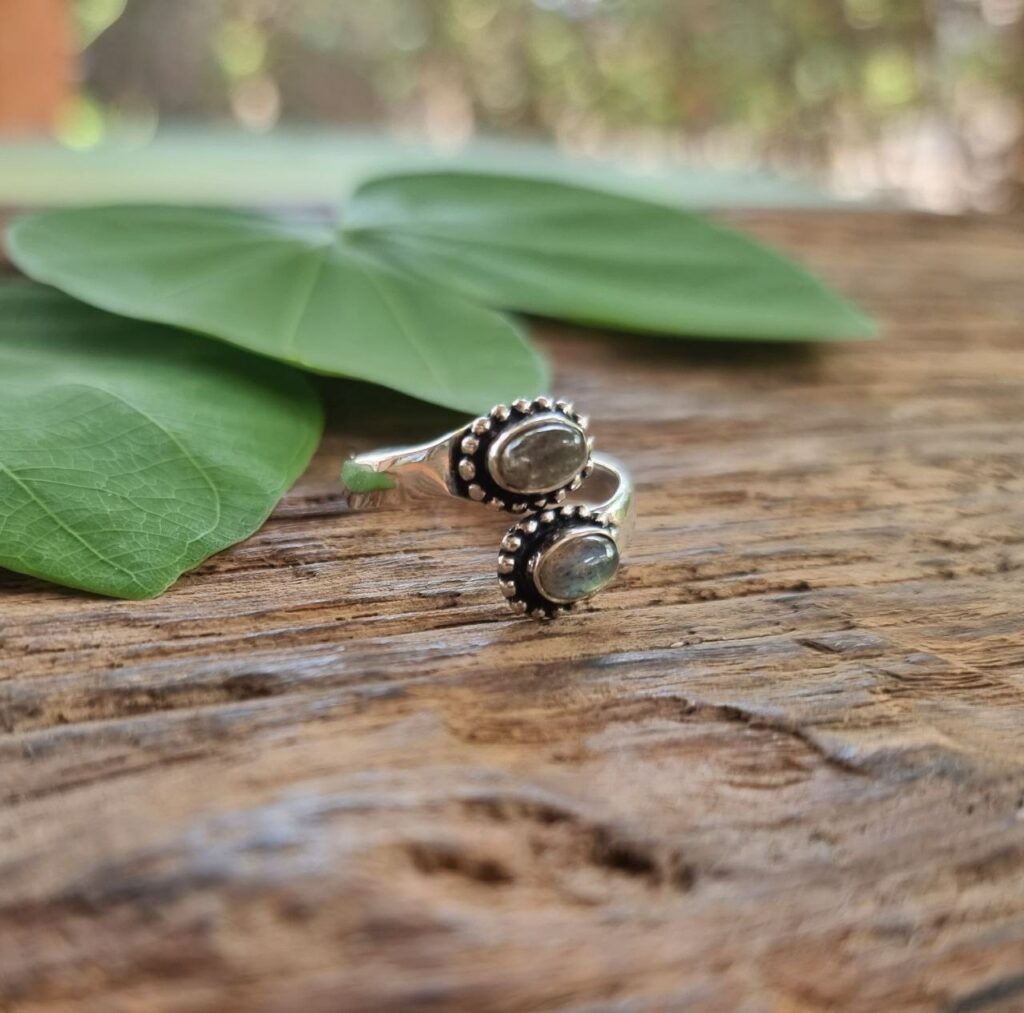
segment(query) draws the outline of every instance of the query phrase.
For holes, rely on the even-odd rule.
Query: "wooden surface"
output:
[[[762,214],[741,221],[804,257],[883,318],[883,342],[803,351],[615,338],[545,327],[562,393],[589,407],[602,446],[632,462],[640,489],[641,523],[622,578],[581,615],[545,627],[510,617],[499,599],[492,570],[502,524],[495,514],[454,503],[420,514],[346,515],[333,479],[345,451],[391,438],[402,428],[356,402],[340,408],[322,454],[260,535],[209,562],[154,603],[117,603],[63,591],[8,574],[0,579],[0,1007],[6,1010],[416,1010],[1003,1011],[1024,1010],[1024,221],[874,215]]]

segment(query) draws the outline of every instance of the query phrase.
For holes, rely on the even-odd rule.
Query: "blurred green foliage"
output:
[[[117,129],[145,131],[164,119],[235,120],[251,130],[268,130],[279,122],[375,126],[452,145],[480,131],[547,136],[575,152],[621,149],[643,158],[681,158],[740,166],[759,165],[815,172],[849,191],[901,192],[926,205],[998,206],[1019,198],[1024,177],[1024,0],[569,0],[148,0],[77,0],[84,59],[83,95],[61,129],[68,143],[87,144]]]

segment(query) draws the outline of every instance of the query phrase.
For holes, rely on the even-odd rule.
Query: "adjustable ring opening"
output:
[[[596,503],[569,505],[536,513],[510,528],[502,542],[498,558],[498,584],[513,611],[539,619],[548,619],[573,609],[608,585],[618,572],[622,552],[631,535],[634,511],[633,488],[627,474],[619,463],[603,455],[594,454],[596,469],[592,480],[601,485],[595,491],[600,498]]]

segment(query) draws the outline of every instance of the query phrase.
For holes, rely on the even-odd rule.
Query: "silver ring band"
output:
[[[362,453],[347,461],[342,475],[348,488],[346,503],[355,510],[411,505],[440,496],[456,496],[524,515],[504,536],[498,558],[499,587],[515,612],[548,619],[574,607],[607,585],[617,572],[621,555],[632,535],[635,513],[634,487],[627,471],[615,458],[594,452],[587,421],[567,402],[542,397],[498,406],[488,414],[427,444]]]

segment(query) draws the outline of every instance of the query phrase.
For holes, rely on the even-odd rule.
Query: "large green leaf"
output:
[[[129,205],[52,211],[21,219],[9,231],[9,255],[27,275],[55,286],[95,306],[130,317],[171,324],[217,337],[245,348],[314,371],[372,381],[431,402],[471,412],[485,410],[497,402],[547,388],[547,374],[543,362],[509,320],[385,264],[330,224],[232,210]]]
[[[732,230],[676,208],[562,183],[521,178],[443,172],[390,177],[368,183],[357,192],[346,215],[346,230],[366,248],[417,275],[490,306],[536,313],[582,323],[669,334],[785,341],[869,337],[875,325],[849,303],[795,263]]]
[[[41,286],[24,283],[0,286],[0,566],[73,587],[124,598],[153,597],[209,555],[248,536],[261,525],[281,495],[305,467],[319,440],[323,414],[316,391],[302,374],[203,338],[109,315]]]

